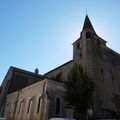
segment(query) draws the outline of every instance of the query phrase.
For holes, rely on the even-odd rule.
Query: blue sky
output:
[[[120,54],[120,29],[119,31],[120,25],[120,0],[0,0],[0,56],[1,54],[0,61],[0,85],[3,80],[10,66],[13,66],[30,71],[34,71],[35,67],[39,68],[40,74],[43,74],[64,63],[72,59],[72,43],[79,37],[83,24],[86,13],[85,12],[87,8],[89,17],[97,34],[108,42],[107,45]]]

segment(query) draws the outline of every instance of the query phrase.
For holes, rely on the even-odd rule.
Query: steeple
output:
[[[86,29],[90,29],[94,31],[92,32],[95,32],[90,20],[88,16],[89,15],[86,15],[83,27],[83,31]]]

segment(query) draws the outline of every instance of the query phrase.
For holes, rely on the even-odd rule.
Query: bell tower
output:
[[[99,37],[96,33],[88,16],[87,14],[85,17],[85,18],[82,30],[80,36],[73,44],[73,60],[82,65],[85,70],[92,75],[94,74],[95,68],[97,63],[96,63],[97,61],[96,60],[99,55],[99,57],[101,56],[102,58],[101,53],[101,46],[106,46],[106,41]]]
[[[82,30],[80,34],[80,36],[73,44],[73,60],[79,64],[81,64],[84,69],[88,74],[95,82],[95,86],[96,84],[97,86],[100,80],[100,77],[101,61],[103,61],[103,53],[102,49],[105,48],[106,48],[106,41],[99,37],[96,33],[88,16],[89,15],[86,15],[83,26]],[[96,113],[100,113],[99,112],[102,108],[102,100],[97,97],[101,95],[98,95],[102,93],[99,88],[98,86],[95,88],[96,94],[95,104],[95,109]]]

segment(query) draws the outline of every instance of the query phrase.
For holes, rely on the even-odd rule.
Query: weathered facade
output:
[[[73,44],[73,60],[70,61],[62,65],[55,69],[54,69],[43,75],[40,75],[36,73],[33,73],[19,69],[14,67],[10,68],[1,86],[0,101],[0,112],[1,116],[4,116],[14,118],[14,120],[46,120],[53,117],[73,117],[72,110],[65,109],[65,102],[63,98],[64,89],[63,87],[64,81],[66,81],[70,70],[75,63],[81,64],[90,77],[94,80],[95,86],[95,93],[93,111],[96,116],[112,116],[116,114],[119,114],[120,110],[120,55],[108,47],[106,45],[106,41],[98,36],[95,31],[87,15],[86,16],[83,27],[80,36]]]
[[[11,94],[7,95],[7,99],[5,108],[4,110],[4,114],[5,114],[7,118],[11,118],[15,120],[45,120],[52,117],[67,117],[67,110],[64,106],[64,101],[62,97],[61,97],[63,94],[63,83],[60,83],[49,79],[45,79],[37,83],[23,89],[15,92]],[[56,106],[57,101],[59,102],[61,102],[57,104],[61,104],[60,107],[60,112]],[[70,117],[69,115],[68,117]]]

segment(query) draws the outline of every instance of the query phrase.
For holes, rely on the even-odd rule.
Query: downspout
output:
[[[42,104],[40,114],[40,120],[45,120],[45,98],[44,100],[45,96],[45,91],[46,83],[45,81],[43,85],[42,98]]]

